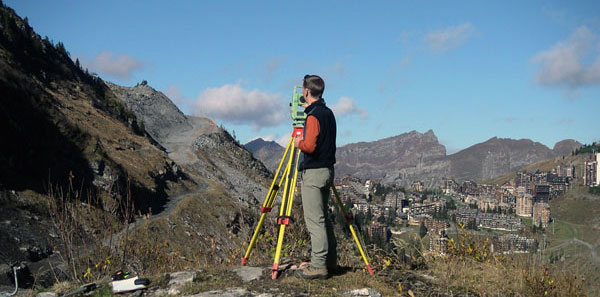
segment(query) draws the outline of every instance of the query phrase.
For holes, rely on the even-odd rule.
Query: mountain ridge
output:
[[[424,134],[415,130],[397,135],[369,142],[357,142],[338,147],[336,169],[336,176],[350,175],[364,179],[371,178],[382,180],[385,184],[394,184],[406,186],[415,181],[423,181],[430,187],[439,186],[443,178],[456,178],[460,180],[483,181],[510,172],[539,161],[557,157],[571,153],[574,149],[580,147],[581,143],[572,139],[567,139],[557,142],[552,149],[541,143],[528,139],[517,139],[493,137],[452,154],[447,155],[445,146],[439,143],[438,139],[433,130],[429,129]],[[284,149],[279,146],[279,150],[269,148],[270,154],[263,155],[259,153],[254,156],[263,160]],[[259,152],[263,147],[254,139],[252,151]],[[270,160],[265,162],[274,163]]]

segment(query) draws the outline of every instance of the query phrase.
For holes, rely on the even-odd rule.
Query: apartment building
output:
[[[531,217],[532,216],[533,208],[533,199],[532,195],[523,193],[522,195],[518,196],[517,197],[517,203],[516,212],[517,216],[527,217]]]
[[[600,170],[598,170],[598,162],[600,159],[600,153],[596,153],[590,158],[584,162],[584,175],[583,173],[584,181],[584,186],[596,186],[600,185]]]
[[[548,203],[540,202],[536,203],[534,203],[533,208],[533,224],[538,227],[543,227],[543,228],[547,227],[550,221],[550,207]]]

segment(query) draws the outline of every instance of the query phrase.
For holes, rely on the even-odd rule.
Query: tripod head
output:
[[[301,92],[302,86],[294,86],[293,91],[292,100],[290,104],[291,110],[290,109],[293,127],[303,127],[307,116],[304,111],[298,108],[307,103]]]

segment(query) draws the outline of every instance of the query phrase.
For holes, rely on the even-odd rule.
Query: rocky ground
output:
[[[411,272],[398,272],[396,281],[387,281],[386,274],[371,276],[360,269],[356,270],[349,269],[345,272],[331,277],[326,280],[304,280],[296,277],[293,270],[288,270],[282,273],[276,280],[271,280],[271,267],[224,267],[207,270],[182,271],[150,277],[151,283],[146,289],[128,293],[124,296],[148,297],[171,296],[188,296],[201,297],[216,296],[247,297],[258,296],[262,297],[281,296],[411,296],[477,296],[475,295],[456,295],[440,292],[435,287],[432,277]],[[18,296],[56,297],[79,288],[70,284],[63,283],[43,292],[36,292],[28,290],[20,291]],[[105,286],[87,295],[98,296],[112,296],[109,287]]]

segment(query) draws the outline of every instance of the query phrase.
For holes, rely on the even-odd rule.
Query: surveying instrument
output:
[[[276,172],[264,202],[260,209],[261,215],[248,247],[244,256],[241,262],[241,266],[245,265],[255,244],[267,214],[271,212],[280,189],[283,184],[283,194],[277,220],[279,226],[279,231],[274,262],[272,269],[272,279],[276,279],[279,272],[279,263],[285,230],[290,221],[293,202],[297,181],[298,173],[299,157],[301,152],[299,148],[294,147],[293,143],[295,137],[303,137],[304,124],[307,116],[304,111],[298,108],[307,103],[299,90],[303,87],[299,86],[294,86],[291,105],[291,116],[293,124],[293,131],[283,155],[280,161]],[[348,215],[341,201],[334,185],[332,183],[331,188],[335,196],[334,200],[336,201],[343,215],[368,271],[370,275],[373,275],[373,271],[369,264],[365,251],[362,246],[351,223],[351,219]],[[287,158],[285,168],[280,176],[281,169]]]

